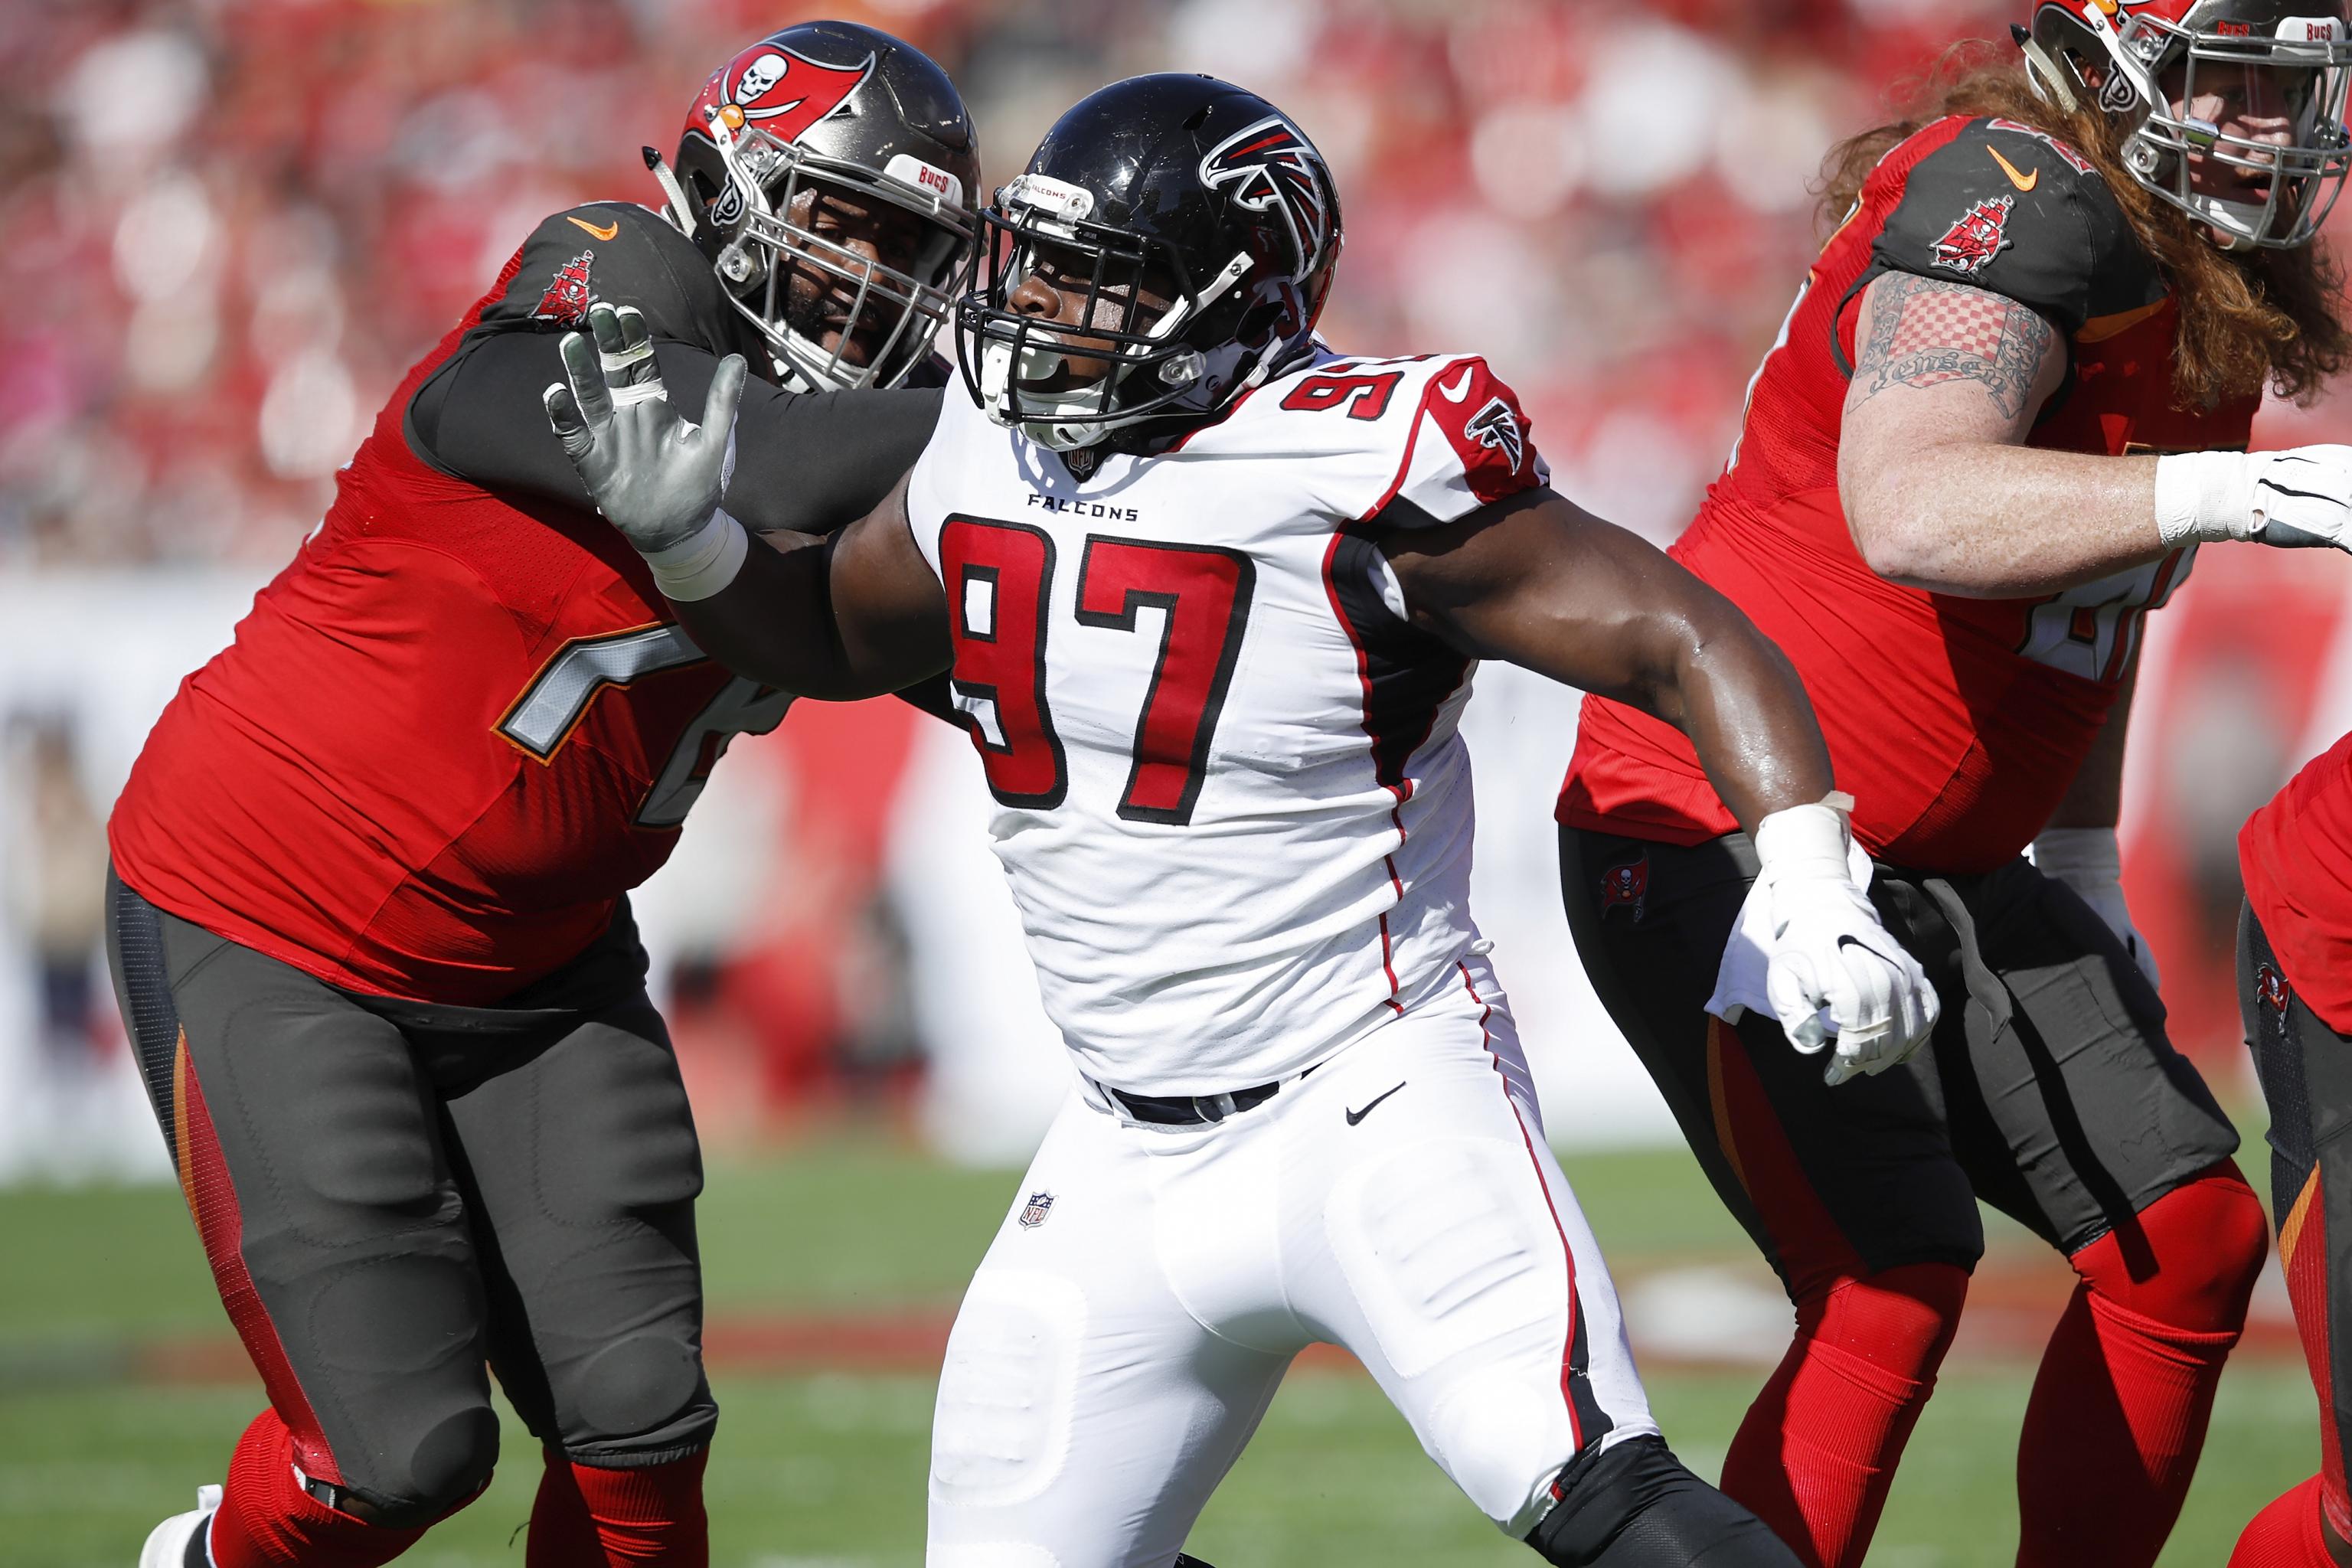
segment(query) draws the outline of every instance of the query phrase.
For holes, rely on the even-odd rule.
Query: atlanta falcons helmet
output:
[[[2037,91],[2067,107],[2089,100],[2127,125],[2121,152],[2131,178],[2208,226],[2231,247],[2294,247],[2309,243],[2330,213],[2352,163],[2352,141],[2345,126],[2347,82],[2352,82],[2352,37],[2344,0],[2042,0],[2020,37]],[[2189,112],[2196,100],[2260,72],[2289,133],[2284,144],[2231,133]],[[2240,185],[2236,195],[2197,192],[2191,186],[2191,158],[2261,176]]]
[[[921,361],[964,285],[972,251],[980,166],[976,134],[959,92],[940,66],[907,44],[872,27],[833,20],[790,26],[739,52],[709,79],[688,115],[671,173],[649,148],[646,161],[669,195],[676,219],[709,258],[732,303],[768,340],[779,374],[810,390],[897,384]],[[908,254],[875,258],[815,231],[795,200],[812,187],[843,190],[870,206],[877,201],[913,216],[919,237]],[[794,269],[824,278],[824,291],[805,289],[796,308],[789,288]],[[854,342],[866,350],[862,364],[850,357]]]
[[[1110,437],[1137,449],[1218,416],[1244,394],[1307,350],[1333,279],[1342,235],[1337,190],[1323,157],[1291,119],[1262,98],[1207,75],[1154,74],[1122,80],[1085,98],[1052,126],[1024,171],[1001,188],[982,214],[984,277],[958,310],[959,357],[970,392],[992,418],[1061,451],[1089,447]],[[1076,327],[1022,312],[1012,299],[1045,254],[1065,288],[1087,288],[1083,324]],[[1067,365],[1107,363],[1106,371],[1074,385]],[[1149,292],[1171,302],[1155,319],[1142,298]]]

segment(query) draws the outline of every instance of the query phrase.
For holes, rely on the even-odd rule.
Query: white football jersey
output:
[[[944,585],[954,647],[953,685],[996,798],[992,835],[1024,921],[1045,1008],[1087,1075],[1140,1094],[1212,1094],[1297,1074],[1448,985],[1476,934],[1467,906],[1473,819],[1468,758],[1455,725],[1471,687],[1472,662],[1406,621],[1396,581],[1373,541],[1382,528],[1440,524],[1548,478],[1514,397],[1475,356],[1351,359],[1326,353],[1250,393],[1223,420],[1148,458],[1108,453],[1082,482],[1057,454],[990,421],[953,387],[907,493],[914,538]]]

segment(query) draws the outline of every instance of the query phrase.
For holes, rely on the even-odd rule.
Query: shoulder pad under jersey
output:
[[[2024,303],[2071,336],[2089,320],[2154,304],[2167,292],[2159,273],[2139,245],[2106,182],[2090,160],[2047,133],[2013,121],[1981,117],[1970,120],[1909,169],[1895,205],[1874,242],[1869,277],[1888,269],[1974,286]],[[1927,137],[1945,132],[1948,121],[1918,133]]]
[[[652,337],[699,346],[716,354],[738,352],[763,367],[767,362],[761,342],[730,305],[709,262],[694,244],[656,213],[633,203],[599,201],[567,209],[544,219],[523,243],[506,287],[482,311],[481,328],[492,331],[571,331],[583,326],[589,306],[596,301],[631,305],[644,312]]]
[[[1508,495],[1549,483],[1549,468],[1530,439],[1530,423],[1515,395],[1481,356],[1455,354],[1389,359],[1328,357],[1278,379],[1253,395],[1255,418],[1284,449],[1311,451],[1326,502],[1334,510],[1392,526],[1433,526],[1446,523]]]

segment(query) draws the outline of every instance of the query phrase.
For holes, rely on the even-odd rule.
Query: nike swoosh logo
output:
[[[2021,172],[1998,151],[1988,144],[1987,150],[2019,192],[2030,193],[2036,188],[2041,172],[2038,168],[2030,174]]]
[[[1449,388],[1441,384],[1436,389],[1451,401],[1461,402],[1465,395],[1474,370],[1474,366],[1465,365],[1453,386]]]
[[[617,237],[620,226],[617,220],[601,227],[579,216],[567,215],[567,220],[600,241],[609,242]]]
[[[1377,1097],[1360,1110],[1350,1110],[1346,1112],[1346,1121],[1350,1126],[1357,1125],[1379,1105],[1406,1086],[1402,1080],[1397,1086]]]

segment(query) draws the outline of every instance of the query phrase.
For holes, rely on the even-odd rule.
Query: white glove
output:
[[[1771,944],[1765,994],[1786,1036],[1798,1050],[1810,1054],[1835,1046],[1823,1079],[1832,1087],[1857,1074],[1875,1074],[1907,1059],[1929,1037],[1939,1016],[1939,999],[1917,962],[1892,937],[1849,870],[1846,823],[1842,812],[1825,804],[1784,809],[1762,819],[1753,837],[1761,867],[1759,881],[1769,889]]]
[[[733,418],[746,373],[741,356],[729,355],[716,368],[708,392],[704,426],[687,420],[668,401],[641,311],[599,302],[589,309],[590,335],[568,332],[559,344],[569,383],[548,385],[542,398],[551,426],[597,509],[645,555],[664,595],[678,602],[708,597],[731,583],[748,553],[749,534],[719,506],[733,456]]]
[[[2158,533],[2167,546],[2243,539],[2281,547],[2328,546],[2352,551],[2352,446],[2315,445],[2284,451],[2253,453],[2206,452],[2169,455],[2158,460],[2155,499]]]
[[[2148,944],[2133,924],[2120,884],[2120,856],[2116,830],[2112,827],[2048,828],[2032,842],[2032,860],[2042,873],[2066,886],[2083,899],[2121,941],[2153,988],[2159,985],[2159,968]]]

